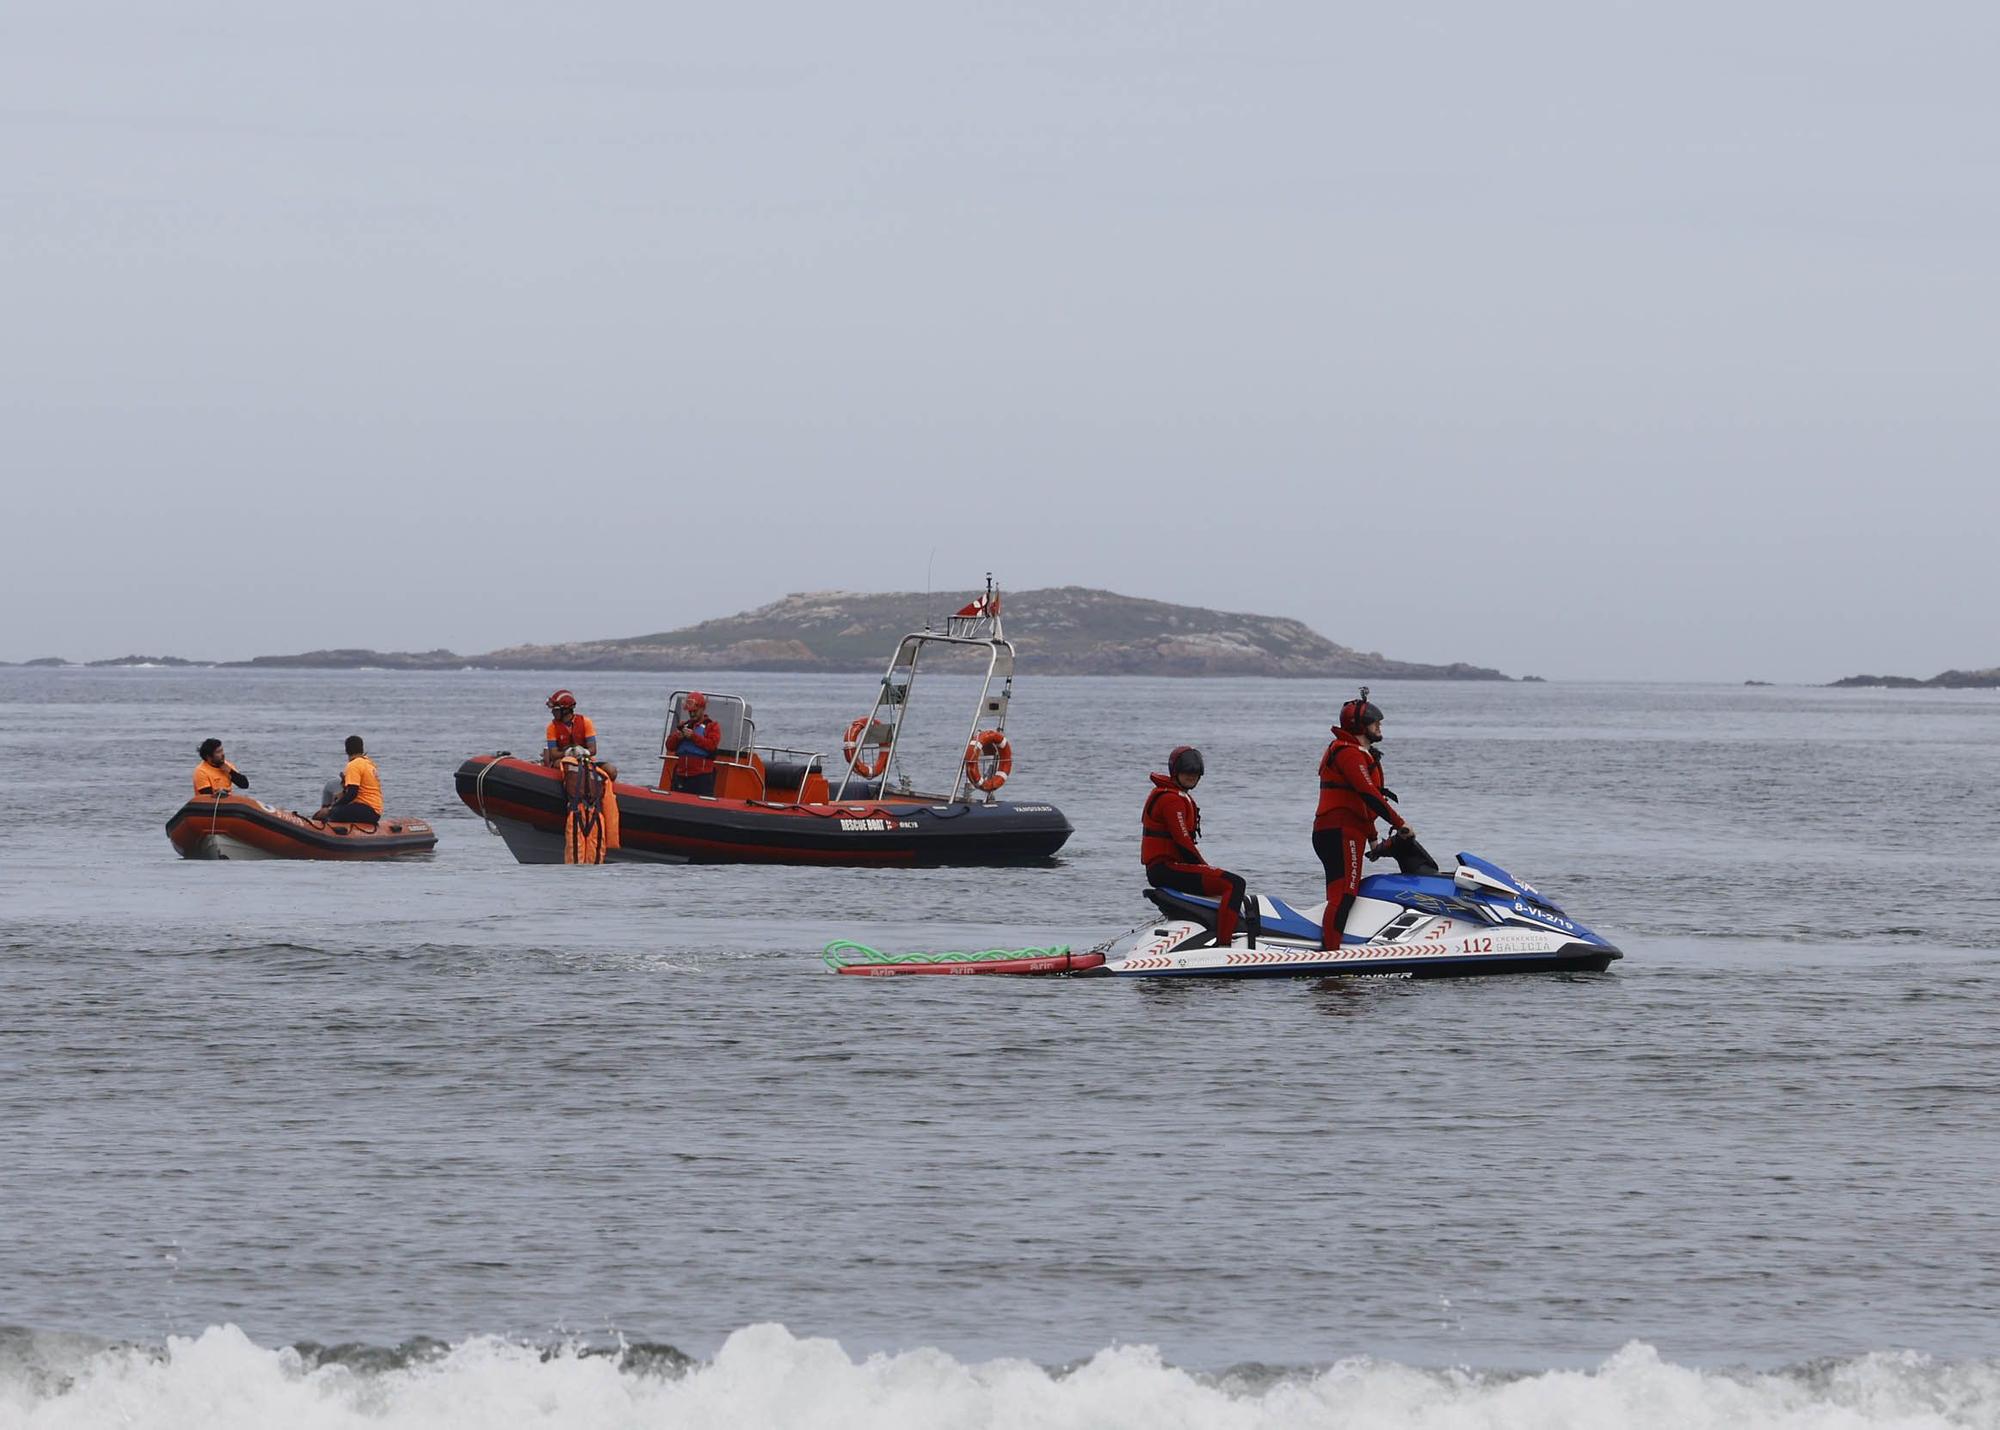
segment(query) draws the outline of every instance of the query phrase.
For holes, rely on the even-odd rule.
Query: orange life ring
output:
[[[965,775],[971,786],[986,792],[996,791],[1008,780],[1013,764],[1013,755],[1010,742],[1001,730],[991,729],[975,733],[967,747],[964,762]],[[992,773],[982,776],[983,761],[990,754],[993,760]]]
[[[865,778],[872,779],[882,774],[888,764],[889,754],[887,748],[879,745],[875,746],[877,753],[872,760],[864,761],[858,758],[860,750],[865,747],[857,742],[869,723],[868,717],[857,717],[847,728],[843,741],[843,755],[846,763],[853,772]]]

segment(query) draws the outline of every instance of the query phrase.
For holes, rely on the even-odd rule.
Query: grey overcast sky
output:
[[[658,631],[808,588],[921,588],[934,548],[936,584],[1092,584],[1168,600],[1300,616],[1337,641],[1416,660],[1464,659],[1559,677],[1812,679],[1999,663],[2000,8],[1988,3],[1135,3],[1131,0],[770,4],[17,0],[0,8],[0,462],[7,526],[0,659],[157,653],[227,658],[332,645],[458,649]]]

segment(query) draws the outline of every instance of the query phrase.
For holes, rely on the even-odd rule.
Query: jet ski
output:
[[[1349,975],[1396,979],[1470,976],[1507,973],[1603,971],[1623,953],[1526,881],[1475,855],[1460,852],[1455,870],[1445,874],[1414,839],[1377,847],[1396,858],[1400,871],[1364,877],[1337,950],[1321,950],[1321,922],[1326,902],[1292,904],[1264,894],[1249,897],[1248,916],[1229,945],[1216,943],[1217,900],[1157,889],[1145,891],[1161,916],[1089,950],[1103,960],[1079,971],[1083,976],[1247,978]]]
[[[1157,889],[1146,891],[1160,916],[1081,952],[1067,946],[974,952],[887,953],[844,939],[828,945],[823,960],[835,973],[870,976],[923,974],[1239,978],[1352,976],[1403,979],[1543,972],[1602,972],[1624,955],[1606,939],[1569,916],[1553,899],[1485,859],[1463,852],[1448,875],[1413,838],[1378,845],[1369,858],[1394,857],[1400,872],[1363,878],[1338,951],[1320,949],[1323,902],[1296,906],[1270,896],[1252,894],[1244,923],[1230,945],[1216,944],[1217,900]]]

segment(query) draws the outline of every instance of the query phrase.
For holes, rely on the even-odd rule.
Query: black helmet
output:
[[[1368,699],[1369,687],[1361,686],[1359,697],[1343,704],[1339,713],[1339,730],[1359,736],[1367,726],[1383,719],[1383,712]]]
[[[1172,776],[1179,776],[1184,774],[1201,775],[1205,772],[1203,759],[1199,750],[1190,746],[1181,746],[1171,750],[1168,761],[1168,773]]]

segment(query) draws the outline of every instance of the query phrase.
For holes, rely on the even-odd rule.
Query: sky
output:
[[[154,653],[225,659],[330,646],[458,650],[658,632],[804,590],[1071,585],[1303,619],[1337,642],[1410,660],[1463,660],[1556,678],[1813,680],[2000,664],[2000,494],[2000,11],[1987,4],[1250,3],[1162,0],[689,5],[638,0],[568,5],[19,0],[0,13],[0,660]]]

